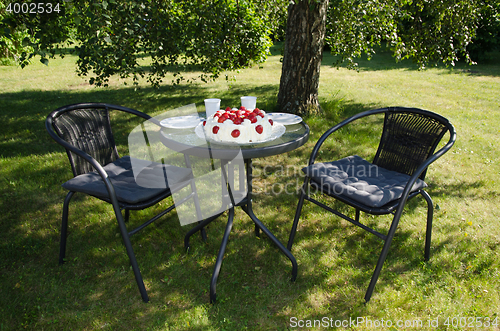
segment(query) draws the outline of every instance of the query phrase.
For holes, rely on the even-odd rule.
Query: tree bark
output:
[[[288,6],[288,17],[286,31],[282,72],[278,97],[278,104],[281,111],[296,114],[314,113],[319,111],[320,107],[318,97],[319,81],[326,27],[326,16],[329,0],[296,0]]]

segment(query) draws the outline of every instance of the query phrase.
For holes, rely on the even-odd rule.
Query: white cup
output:
[[[205,99],[204,101],[205,105],[206,113],[207,118],[214,114],[219,110],[220,110],[220,105],[221,101],[222,100],[213,98],[211,99]]]
[[[256,103],[257,97],[251,96],[245,96],[241,97],[241,106],[242,106],[249,110],[252,110],[256,108]]]

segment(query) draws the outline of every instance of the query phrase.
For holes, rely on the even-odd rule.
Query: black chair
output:
[[[188,167],[180,167],[144,160],[134,159],[129,156],[120,157],[117,150],[111,128],[109,111],[119,111],[134,115],[159,125],[158,121],[150,116],[136,110],[115,105],[100,103],[81,103],[62,107],[49,114],[46,120],[46,128],[51,137],[66,149],[74,177],[62,185],[69,191],[64,201],[62,219],[59,264],[63,264],[65,257],[68,222],[68,209],[69,203],[75,192],[81,192],[98,198],[112,204],[121,234],[143,301],[148,302],[149,300],[129,237],[141,230],[175,208],[174,204],[146,222],[130,231],[126,227],[131,210],[141,210],[154,205],[168,197],[174,192],[188,185],[192,185],[193,174],[189,166],[189,159],[185,159]],[[145,183],[149,181],[157,182],[159,178],[165,181],[165,185],[156,185],[156,188],[139,186],[138,182]],[[140,172],[134,176],[133,165],[142,162],[144,166]],[[179,203],[183,203],[189,199],[196,198],[194,187],[192,193]],[[166,173],[171,174],[167,183],[166,179]],[[205,239],[204,229],[201,236]],[[121,213],[125,210],[125,218]]]
[[[365,296],[365,301],[369,302],[407,201],[415,196],[422,195],[427,202],[428,207],[425,249],[425,260],[429,261],[433,213],[433,203],[429,195],[424,189],[427,185],[424,181],[428,166],[448,151],[453,145],[456,139],[456,133],[452,124],[442,116],[428,111],[414,108],[393,107],[365,111],[351,117],[336,125],[323,134],[315,146],[311,154],[308,167],[302,169],[306,175],[302,188],[287,247],[291,251],[304,200],[308,200],[325,209],[375,235],[385,242]],[[321,147],[331,134],[350,123],[359,119],[378,114],[384,114],[383,128],[378,149],[371,163],[355,155],[333,162],[315,163]],[[387,234],[383,234],[361,223],[359,219],[361,211],[374,215],[393,214],[393,219]],[[355,215],[354,219],[313,198],[307,193],[309,188],[334,198],[355,208]],[[437,147],[446,132],[450,133],[448,142],[435,153]]]

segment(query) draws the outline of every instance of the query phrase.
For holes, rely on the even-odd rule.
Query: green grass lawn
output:
[[[311,137],[307,145],[287,154],[255,160],[255,212],[283,244],[287,242],[298,197],[290,188],[298,188],[303,178],[299,169],[306,164],[312,147],[323,132],[346,117],[366,109],[389,106],[419,107],[436,112],[448,118],[456,127],[458,138],[454,148],[430,167],[426,180],[436,205],[430,262],[423,261],[426,209],[425,201],[420,198],[412,200],[406,209],[371,301],[365,305],[363,298],[383,243],[371,235],[306,202],[292,252],[297,259],[299,267],[296,283],[290,282],[291,264],[266,237],[256,239],[250,219],[238,209],[217,287],[217,304],[209,304],[209,283],[225,224],[223,219],[213,222],[208,229],[208,240],[204,244],[197,235],[192,237],[189,255],[183,248],[184,235],[191,227],[180,227],[176,214],[172,213],[131,239],[150,298],[148,304],[142,303],[110,206],[90,197],[75,198],[70,207],[70,225],[66,265],[58,266],[59,230],[64,191],[60,185],[72,176],[64,150],[51,140],[45,130],[44,121],[48,113],[60,106],[80,102],[108,102],[130,107],[155,115],[189,103],[202,107],[204,97],[222,98],[222,106],[237,106],[241,95],[258,96],[258,106],[267,111],[278,111],[276,104],[281,68],[279,50],[266,63],[237,73],[229,73],[228,80],[151,88],[143,84],[136,88],[116,77],[107,89],[96,89],[75,74],[75,58],[71,56],[51,61],[49,67],[36,63],[24,69],[11,66],[0,69],[0,330],[287,330],[314,320],[336,324],[349,320],[364,321],[351,329],[371,330],[384,321],[393,323],[392,330],[460,329],[482,322],[484,330],[500,329],[500,228],[498,224],[500,217],[500,151],[500,56],[477,66],[438,67],[420,71],[410,62],[395,63],[388,53],[381,52],[371,61],[360,60],[359,72],[333,68],[334,58],[325,54],[319,93],[324,112],[317,117],[305,118],[311,129]],[[355,154],[369,157],[377,140],[376,121],[359,125],[360,131],[346,130],[329,141],[324,160]],[[121,152],[127,153],[127,135],[137,122],[121,120],[115,129]],[[361,216],[365,222],[383,229],[390,221],[390,217]],[[139,223],[164,205],[132,214],[131,223]],[[286,184],[289,190],[278,194]]]

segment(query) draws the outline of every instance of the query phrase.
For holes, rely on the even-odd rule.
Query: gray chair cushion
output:
[[[317,163],[302,169],[313,181],[329,193],[336,195],[344,196],[370,207],[380,207],[392,201],[400,198],[410,176],[376,166],[360,157],[355,155],[337,161],[325,163]],[[416,182],[413,186],[411,192],[418,190],[428,185],[423,181],[418,178]]]
[[[118,200],[125,203],[134,204],[149,200],[175,186],[183,186],[192,176],[191,170],[187,168],[182,168],[170,165],[164,165],[147,161],[135,159],[125,156],[103,167],[107,173],[114,187]],[[66,182],[62,186],[66,189],[72,191],[85,193],[90,195],[109,200],[109,195],[101,176],[95,171],[77,176]],[[135,178],[132,163],[140,171]],[[166,181],[165,174],[168,178],[168,182]],[[138,163],[142,167],[137,167]]]

